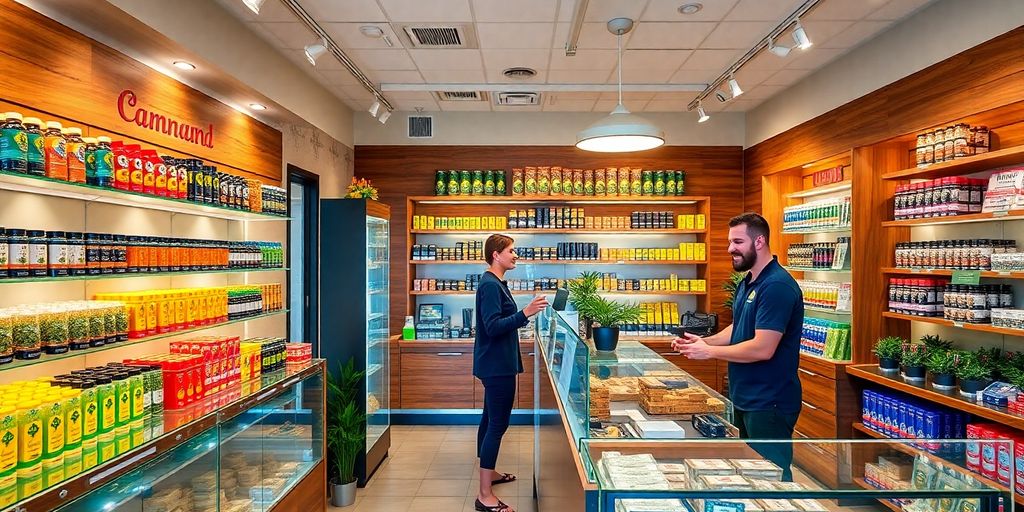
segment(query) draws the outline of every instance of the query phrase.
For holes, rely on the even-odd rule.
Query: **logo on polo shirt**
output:
[[[749,304],[753,302],[756,296],[756,290],[751,290],[747,297],[746,302],[747,303]]]

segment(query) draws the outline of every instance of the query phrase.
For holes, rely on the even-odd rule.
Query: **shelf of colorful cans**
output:
[[[836,183],[791,193],[785,194],[785,198],[806,198],[835,193],[848,191],[852,189],[852,181],[845,181]]]
[[[72,478],[50,487],[13,505],[11,509],[23,512],[37,512],[52,511],[104,486],[123,475],[187,442],[206,431],[228,421],[245,412],[266,403],[288,391],[297,383],[324,370],[322,360],[312,360],[306,365],[296,368],[282,370],[261,375],[259,379],[238,383],[183,409],[165,410],[161,424],[163,432],[140,445]]]
[[[104,351],[172,337],[194,333],[215,328],[243,323],[249,321],[281,315],[289,313],[287,309],[265,313],[235,320],[207,325],[134,339],[124,342],[113,343],[81,350],[72,350],[59,354],[41,354],[37,359],[15,359],[9,363],[0,365],[0,372],[6,370],[50,362],[57,360],[81,356]]]
[[[837,227],[831,227],[815,228],[796,230],[783,230],[781,233],[785,235],[803,235],[825,233],[844,233],[853,231],[851,226],[839,226]]]
[[[933,317],[917,316],[885,311],[881,316],[888,318],[934,324],[974,331],[996,334],[1024,337],[1024,329],[1019,329],[1000,327],[994,326],[990,324],[977,324],[957,322],[940,317]]]
[[[958,390],[954,389],[946,393],[937,391],[932,388],[929,380],[910,381],[901,377],[899,372],[883,372],[876,364],[860,364],[847,366],[846,371],[848,375],[858,378],[935,403],[958,410],[1017,429],[1024,429],[1024,417],[1010,413],[1008,409],[977,402],[961,395]]]
[[[21,192],[123,206],[238,221],[288,221],[288,216],[253,212],[220,206],[196,203],[195,202],[84,184],[74,183],[56,179],[0,171],[0,190]]]
[[[787,270],[797,272],[808,272],[831,273],[850,273],[853,271],[850,269],[842,269],[822,268],[804,267],[786,266],[782,266]]]
[[[129,273],[76,276],[50,277],[6,278],[0,278],[0,285],[7,284],[51,282],[69,282],[132,278],[170,277],[215,274],[236,274],[289,271],[289,268],[261,268],[196,271],[174,272]]]
[[[681,260],[569,260],[525,260],[521,259],[516,262],[517,266],[528,265],[704,265],[708,263],[706,260],[695,261]],[[409,262],[412,265],[486,265],[486,261],[464,260],[413,260]]]
[[[707,292],[659,290],[660,291],[631,291],[603,290],[598,292],[605,295],[638,295],[661,296],[702,296],[707,295]],[[412,295],[455,295],[474,296],[476,292],[471,290],[448,291],[426,290],[415,290],[408,292]],[[529,295],[552,294],[557,290],[512,290],[511,295]]]
[[[705,235],[709,232],[705,229],[601,229],[572,229],[550,228],[537,228],[533,229],[511,229],[489,230],[410,230],[410,234],[451,235],[460,235],[469,234],[488,235],[499,231],[503,234],[526,235],[565,234],[602,234],[625,235],[655,235],[678,234],[690,234]]]
[[[852,316],[852,313],[849,311],[838,311],[838,310],[819,307],[808,305],[805,304],[804,308],[806,312],[807,311],[828,314],[841,317],[846,316]]]
[[[1024,220],[1024,210],[1009,210],[1011,211],[989,212],[971,214],[928,218],[908,219],[885,221],[881,222],[883,227],[909,227],[943,225],[965,224],[970,223],[994,222]]]
[[[938,276],[947,277],[951,277],[956,270],[944,269],[918,268],[905,268],[885,267],[881,269],[883,274],[898,275]],[[980,271],[980,277],[1004,279],[1024,279],[1024,271]]]
[[[915,167],[883,174],[881,178],[889,180],[922,179],[930,179],[965,175],[1012,165],[1024,163],[1024,145],[1018,145],[977,155],[929,165],[925,167]]]
[[[535,196],[409,196],[408,201],[425,204],[549,204],[553,203],[562,204],[661,204],[690,205],[710,199],[704,196],[560,196],[547,196],[537,195]]]

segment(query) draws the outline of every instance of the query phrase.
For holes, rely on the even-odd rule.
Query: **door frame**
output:
[[[305,340],[312,344],[313,357],[319,357],[320,352],[319,339],[319,265],[320,258],[319,241],[319,207],[320,193],[319,186],[320,180],[318,175],[291,164],[287,164],[286,184],[290,196],[291,183],[298,183],[304,186],[305,196],[303,200],[304,212],[293,212],[291,201],[288,202],[288,215],[290,219],[298,215],[304,215],[303,235],[308,243],[304,252],[306,259],[303,263],[303,271],[301,276],[295,276],[292,270],[288,271],[289,294],[294,289],[292,285],[297,278],[301,280],[308,295],[303,316],[306,325],[303,330],[308,333]],[[287,230],[287,240],[289,251],[292,246],[292,230],[290,226]],[[291,335],[292,315],[287,315],[287,332]]]

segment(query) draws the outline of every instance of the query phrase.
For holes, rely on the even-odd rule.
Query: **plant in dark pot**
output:
[[[587,312],[590,305],[598,297],[598,290],[600,282],[602,278],[602,274],[598,272],[582,272],[578,278],[570,280],[567,285],[567,288],[570,293],[568,301],[579,313],[586,330],[584,337],[588,339],[592,337],[592,332],[593,318],[589,317]]]
[[[333,506],[342,507],[352,505],[355,501],[357,481],[355,474],[355,466],[357,458],[364,448],[366,433],[366,416],[359,406],[357,399],[365,371],[356,369],[354,357],[344,365],[339,365],[340,372],[336,375],[328,369],[326,373],[327,393],[327,427],[325,438],[329,454],[329,463],[333,470],[331,479],[332,491],[331,502]]]
[[[617,346],[619,335],[619,325],[626,323],[635,323],[640,319],[643,310],[639,305],[630,303],[622,303],[597,296],[586,306],[588,315],[596,325],[593,329],[593,339],[596,350],[601,351],[614,351]]]
[[[907,343],[903,345],[902,353],[900,357],[903,368],[903,374],[906,378],[924,380],[926,373],[925,362],[927,358],[926,348],[923,344]]]
[[[967,352],[965,351],[958,354],[958,359],[955,370],[956,375],[959,380],[959,386],[961,394],[968,396],[974,396],[986,387],[991,383],[991,370],[983,361],[980,354],[975,352]]]
[[[940,350],[951,350],[953,347],[953,342],[950,340],[946,340],[937,335],[925,335],[920,338],[920,342],[924,345],[926,351],[929,353]]]
[[[897,336],[888,336],[879,339],[873,349],[873,353],[879,358],[879,367],[884,371],[898,371],[904,344],[908,342],[904,339]]]
[[[928,350],[925,364],[932,377],[932,386],[941,389],[950,389],[956,386],[956,378],[954,372],[957,362],[957,351],[951,350],[935,349],[937,350]]]

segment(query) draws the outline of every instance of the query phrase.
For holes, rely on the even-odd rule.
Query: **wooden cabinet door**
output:
[[[524,373],[520,374],[518,380],[518,393],[517,397],[519,409],[532,409],[534,405],[534,370],[536,362],[536,357],[533,344],[521,346],[521,351],[524,369]]]
[[[474,408],[474,383],[476,379],[472,376],[473,354],[472,349],[457,347],[412,347],[403,349],[400,362],[401,380],[401,397],[402,409]]]

